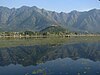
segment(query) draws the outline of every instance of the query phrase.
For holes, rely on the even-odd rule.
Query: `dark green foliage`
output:
[[[29,36],[34,35],[34,32],[30,31],[26,31],[25,30],[24,35],[31,35]]]

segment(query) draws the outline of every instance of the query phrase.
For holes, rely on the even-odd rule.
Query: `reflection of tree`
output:
[[[86,44],[82,43],[84,44],[78,44],[62,45],[40,45],[28,46],[24,47],[26,46],[22,46],[7,48],[0,48],[0,65],[3,66],[8,65],[12,63],[13,64],[21,64],[25,66],[31,65],[35,65],[39,63],[41,63],[52,60],[59,58],[64,58],[68,57],[73,59],[74,60],[81,58],[85,58],[90,59],[94,61],[98,61],[96,60],[100,61],[100,49],[99,51],[100,47],[99,44]]]

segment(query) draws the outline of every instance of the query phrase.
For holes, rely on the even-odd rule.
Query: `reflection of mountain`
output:
[[[50,60],[58,58],[62,58],[69,57],[73,59],[84,58],[90,59],[95,61],[100,60],[100,49],[99,51],[100,47],[98,44],[86,44],[82,43],[84,44],[74,44],[66,45],[56,46],[54,50],[51,51],[46,55],[45,56],[46,61],[47,59]]]
[[[100,61],[100,44],[96,43],[92,44],[94,43],[88,44],[84,43],[80,44],[80,43],[78,44],[62,45],[40,45],[28,46],[24,47],[26,46],[22,46],[7,48],[0,48],[0,65],[3,66],[8,65],[12,63],[13,64],[21,64],[25,66],[32,65],[34,65],[40,62],[45,62],[51,60],[53,60],[59,58],[63,58],[68,57],[74,59],[74,60],[80,58],[84,58],[89,59],[95,61]]]

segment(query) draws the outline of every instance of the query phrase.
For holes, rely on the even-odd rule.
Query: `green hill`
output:
[[[60,26],[51,26],[46,28],[42,30],[40,31],[42,32],[46,32],[55,33],[64,32],[68,31]]]

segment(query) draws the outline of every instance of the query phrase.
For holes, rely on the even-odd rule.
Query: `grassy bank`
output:
[[[92,37],[88,36],[80,37],[82,36],[79,37],[76,36],[72,37],[66,37],[68,38],[65,37],[61,38],[63,37],[58,38],[60,37],[53,37],[49,38],[51,37],[45,38],[6,38],[8,37],[4,38],[0,38],[0,47],[9,47],[22,46],[26,46],[39,45],[46,45],[46,44],[50,45],[48,44],[52,45],[65,44],[65,43],[68,44],[74,43],[85,42],[96,42],[100,41],[100,37],[98,36]]]

